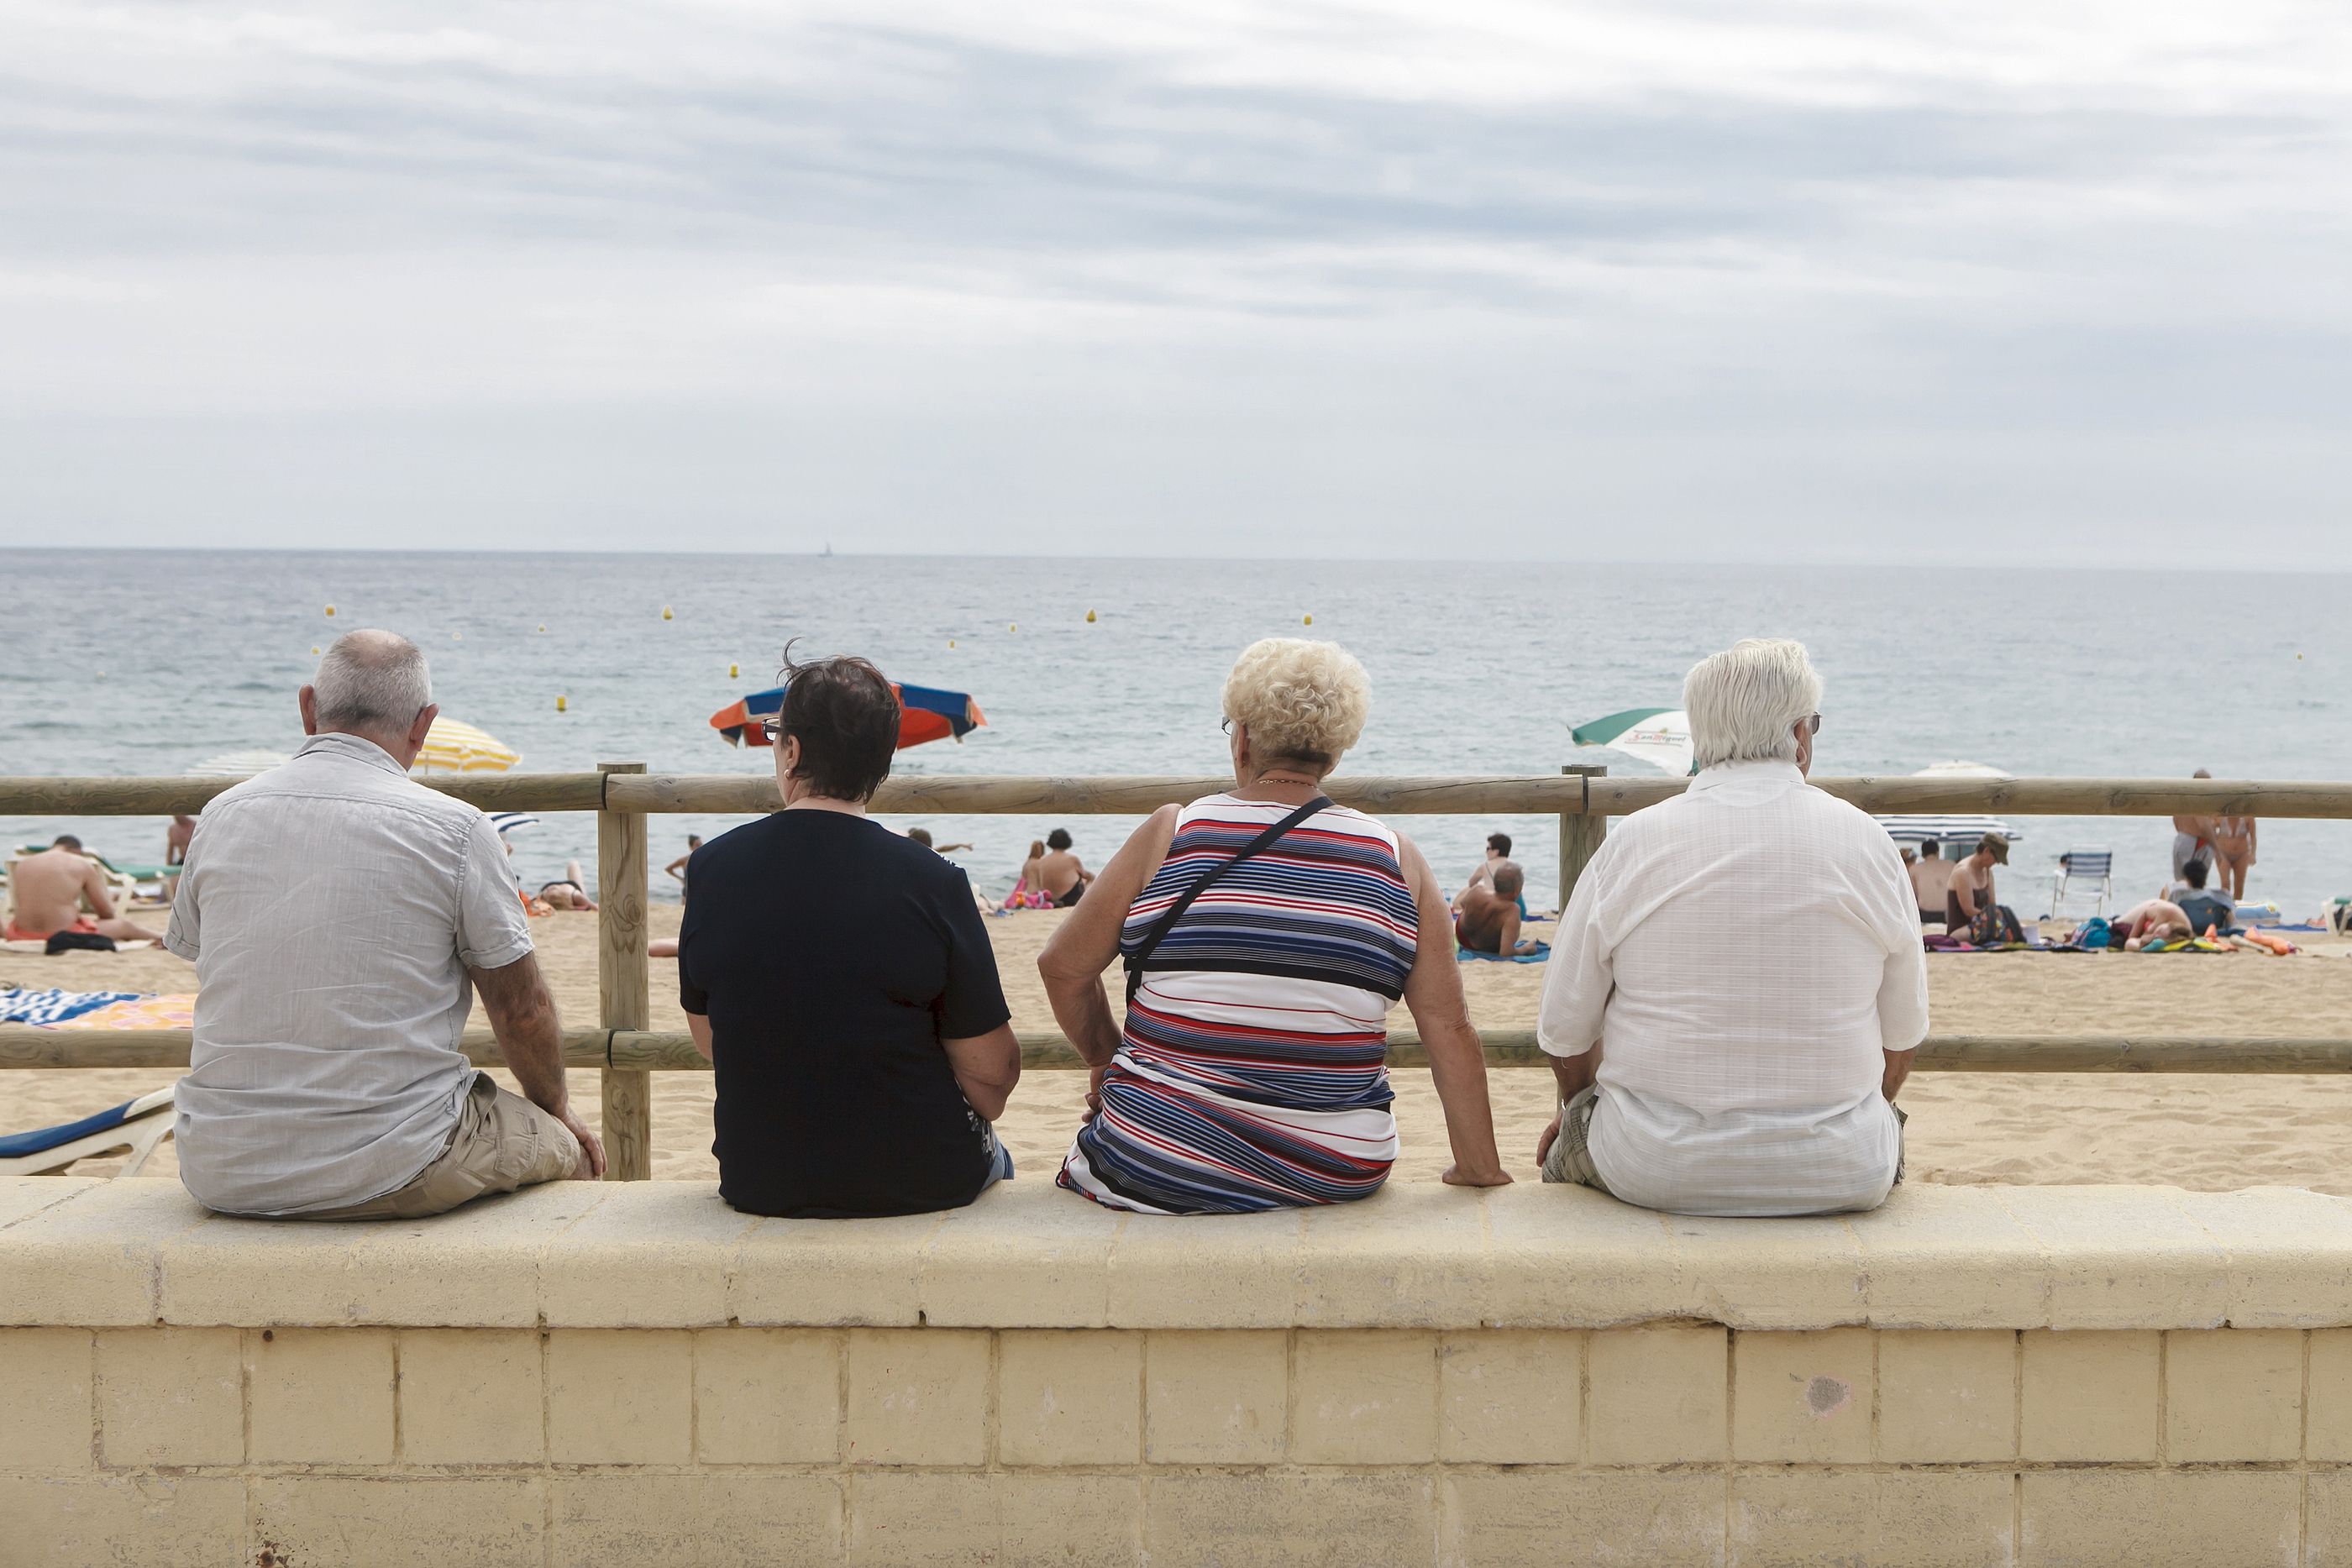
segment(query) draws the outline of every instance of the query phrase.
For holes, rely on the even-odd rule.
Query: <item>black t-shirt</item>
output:
[[[680,999],[686,1010],[710,1018],[716,1072],[716,1144],[722,1197],[736,1209],[765,1215],[828,1218],[907,1214],[961,1207],[978,1197],[991,1160],[985,1125],[965,1101],[940,1041],[988,1034],[1010,1019],[988,937],[962,871],[930,850],[861,817],[828,810],[782,810],[709,841],[693,854],[679,954]]]

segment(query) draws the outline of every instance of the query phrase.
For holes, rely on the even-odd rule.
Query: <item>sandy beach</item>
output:
[[[2142,1183],[2218,1190],[2275,1183],[2352,1195],[2352,1078],[2270,1075],[1921,1073],[1906,1088],[1909,1179],[1958,1184]],[[2305,1036],[2337,1032],[2352,1010],[2352,950],[2343,942],[2298,935],[2307,956],[2056,956],[2032,954],[1930,956],[1933,1019],[1938,1032],[1999,1034],[2046,1032]],[[170,1071],[9,1071],[0,1077],[0,1131],[15,1131],[78,1117],[170,1082]],[[194,989],[194,967],[159,951],[47,957],[0,952],[0,984],[173,992]],[[1024,1178],[1049,1179],[1078,1118],[1084,1079],[1076,1072],[1034,1072],[1024,1080],[1003,1125]],[[677,1071],[656,1075],[654,1172],[661,1179],[712,1178],[709,1077]],[[593,1022],[596,1010],[595,917],[565,913],[533,923],[542,959],[568,1021]],[[1029,912],[989,922],[1017,1024],[1052,1028],[1034,959],[1061,915]],[[1534,1180],[1533,1144],[1549,1113],[1548,1072],[1502,1069],[1491,1080],[1505,1160],[1516,1177]],[[1443,1121],[1425,1071],[1394,1074],[1404,1151],[1396,1179],[1434,1182],[1448,1160]],[[1543,973],[1540,966],[1465,965],[1473,1016],[1483,1028],[1530,1027]],[[673,972],[655,963],[652,1026],[682,1030]],[[598,1110],[596,1074],[574,1072],[572,1090],[592,1124]],[[656,935],[675,932],[680,908],[658,904],[652,913]],[[147,1170],[167,1176],[175,1169],[168,1143]],[[139,916],[160,927],[162,910]]]

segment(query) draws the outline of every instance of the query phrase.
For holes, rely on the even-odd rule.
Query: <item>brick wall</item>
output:
[[[1066,1562],[1238,1563],[2280,1563],[2352,1560],[2352,1330],[1741,1332],[1680,1324],[1591,1331],[148,1328],[0,1329],[0,1562],[161,1564]]]
[[[204,1216],[169,1182],[0,1181],[0,1563],[173,1565],[1086,1563],[2352,1563],[2352,1205],[2305,1193],[2185,1194],[2163,1189],[1913,1190],[1874,1215],[1797,1222],[1676,1221],[1560,1189],[1400,1190],[1339,1211],[1198,1221],[1134,1220],[1030,1183],[958,1214],[867,1223],[754,1221],[691,1184],[556,1186],[414,1225],[270,1225]]]

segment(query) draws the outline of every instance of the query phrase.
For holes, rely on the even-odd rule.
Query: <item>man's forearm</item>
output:
[[[1891,1103],[1895,1101],[1901,1087],[1907,1078],[1915,1055],[1913,1051],[1885,1051],[1883,1054],[1885,1062],[1882,1083],[1883,1097]]]
[[[568,1109],[568,1092],[562,1059],[560,1017],[551,998],[541,990],[539,996],[519,1007],[490,1012],[492,1029],[507,1064],[530,1101],[554,1114]]]
[[[1592,1051],[1574,1057],[1553,1056],[1549,1058],[1560,1102],[1565,1103],[1591,1084],[1597,1071],[1597,1053]]]

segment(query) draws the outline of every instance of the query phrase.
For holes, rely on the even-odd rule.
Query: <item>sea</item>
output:
[[[1677,706],[1686,668],[1744,634],[1801,638],[1827,682],[1815,768],[1819,774],[1904,774],[1955,759],[2027,775],[2352,779],[2352,577],[2320,574],[1801,567],[1523,563],[1499,540],[1486,562],[1392,562],[878,556],[0,550],[11,592],[0,669],[0,775],[173,775],[223,751],[299,746],[296,693],[333,636],[359,626],[392,627],[427,651],[441,706],[523,753],[523,770],[572,771],[618,759],[678,773],[766,773],[768,752],[730,747],[708,721],[734,698],[775,683],[782,653],[866,654],[897,680],[970,692],[988,721],[966,739],[901,752],[905,774],[1217,774],[1228,766],[1219,726],[1221,683],[1239,649],[1268,634],[1336,639],[1363,660],[1373,684],[1372,720],[1344,772],[1544,775],[1573,761],[1655,777],[1640,760],[1572,745],[1570,728],[1629,706]],[[2168,877],[2171,827],[2160,818],[2023,819],[2000,896],[2029,917],[2049,909],[2049,872],[2064,849],[2112,848],[2120,900],[2147,896]],[[890,819],[928,828],[991,896],[1009,891],[1032,841],[1066,826],[1089,865],[1103,862],[1137,824],[1130,817],[967,816]],[[2248,894],[2301,918],[2352,889],[2352,822],[2266,821]],[[1479,859],[1487,832],[1509,832],[1537,906],[1554,899],[1555,818],[1422,817],[1402,821],[1452,887]],[[70,831],[118,862],[161,860],[164,819],[0,818],[10,846]],[[534,886],[578,859],[594,883],[593,818],[553,813],[516,837],[518,870]],[[735,820],[678,815],[652,821],[656,897],[676,896],[663,866]]]

